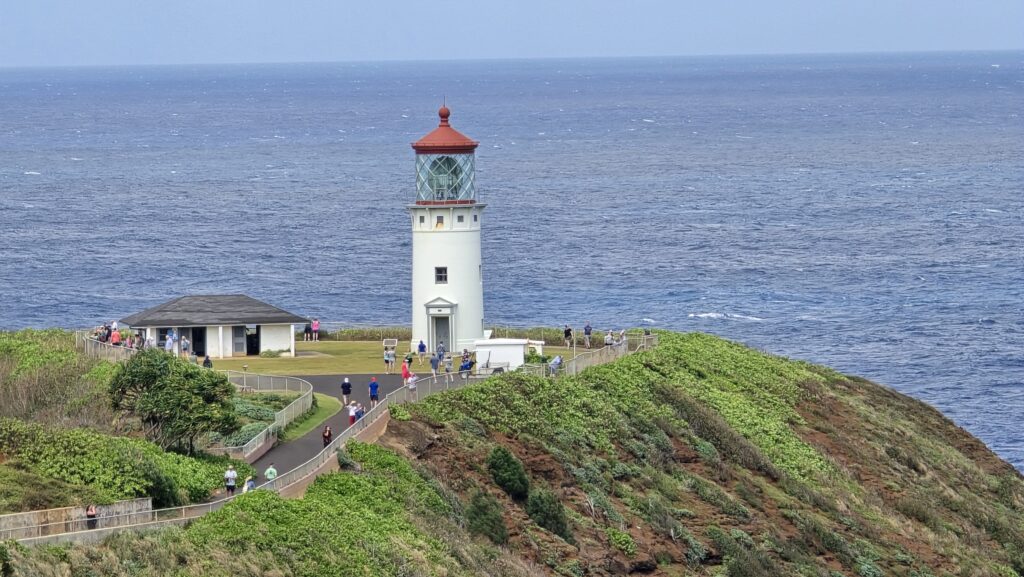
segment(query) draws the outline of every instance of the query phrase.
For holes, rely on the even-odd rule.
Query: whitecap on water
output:
[[[22,174],[27,175],[38,175],[42,174],[40,172],[32,171],[26,171]]]
[[[756,322],[765,320],[762,318],[753,316],[730,313],[708,312],[703,313],[689,313],[687,317],[692,318],[720,319],[731,320],[739,320]]]
[[[656,324],[657,322],[656,320],[649,318],[645,318],[647,317],[643,318],[642,317],[641,321],[648,324]]]

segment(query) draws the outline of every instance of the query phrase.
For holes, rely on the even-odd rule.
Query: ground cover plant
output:
[[[242,463],[211,457],[193,458],[164,451],[152,443],[139,439],[109,436],[85,429],[60,429],[9,419],[0,419],[0,456],[26,471],[45,478],[76,486],[86,486],[99,499],[109,501],[139,497],[152,497],[157,507],[178,505],[205,500],[221,485],[224,471],[228,464],[234,464],[242,477],[253,473],[251,467]]]
[[[114,427],[114,414],[107,399],[106,388],[115,366],[111,363],[87,357],[76,350],[74,332],[56,329],[40,330],[27,329],[15,332],[0,331],[0,416],[68,426],[86,426],[111,433]]]
[[[330,474],[318,478],[301,500],[288,500],[266,491],[255,491],[241,496],[220,510],[198,520],[185,530],[175,529],[137,536],[117,536],[98,548],[68,547],[29,550],[16,547],[5,548],[7,575],[102,574],[112,576],[188,575],[192,576],[287,575],[298,577],[345,576],[369,577],[402,575],[495,576],[527,576],[526,570],[494,546],[477,544],[457,525],[456,512],[435,484],[420,475],[405,458],[377,446],[351,443],[347,455],[361,471]]]
[[[818,366],[768,355],[709,335],[660,333],[658,347],[559,380],[511,373],[406,406],[375,446],[354,444],[339,459],[346,471],[319,479],[304,499],[287,501],[268,494],[247,496],[183,530],[113,540],[100,547],[7,552],[12,574],[75,574],[93,562],[111,575],[155,575],[158,567],[184,574],[377,575],[541,575],[781,576],[1012,577],[1024,574],[1024,484],[1015,470],[933,409],[886,388]],[[508,486],[528,486],[526,499],[511,496]],[[148,552],[157,539],[164,549]]]

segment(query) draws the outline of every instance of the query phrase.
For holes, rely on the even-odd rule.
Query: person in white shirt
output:
[[[418,377],[415,373],[411,373],[407,381],[407,385],[410,392],[411,396],[414,401],[418,399],[417,394],[417,386],[416,382]]]
[[[233,496],[235,492],[237,480],[237,473],[232,465],[228,467],[228,468],[224,475],[224,479],[226,491],[229,496]]]

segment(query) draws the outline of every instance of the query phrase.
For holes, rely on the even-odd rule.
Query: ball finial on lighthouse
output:
[[[477,201],[475,177],[475,153],[478,143],[451,127],[449,121],[451,110],[445,104],[438,110],[439,126],[411,145],[415,151],[416,193],[414,202],[408,206],[412,222],[412,310],[413,346],[423,341],[432,352],[459,352],[463,349],[475,350],[475,341],[483,338],[484,318],[481,249],[481,224],[484,205]]]

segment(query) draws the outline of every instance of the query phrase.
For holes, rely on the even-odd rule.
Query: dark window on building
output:
[[[436,226],[438,227],[443,226],[444,222],[444,217],[442,216],[437,216],[436,219]]]
[[[447,267],[435,267],[435,284],[447,284],[448,280],[448,271]]]
[[[420,224],[424,224],[425,222],[425,216],[421,215],[419,217],[419,222]]]
[[[476,222],[478,221],[478,215],[474,214],[473,217],[473,221]]]
[[[459,223],[463,223],[464,221],[464,216],[462,215],[458,215],[457,218],[457,222]]]

